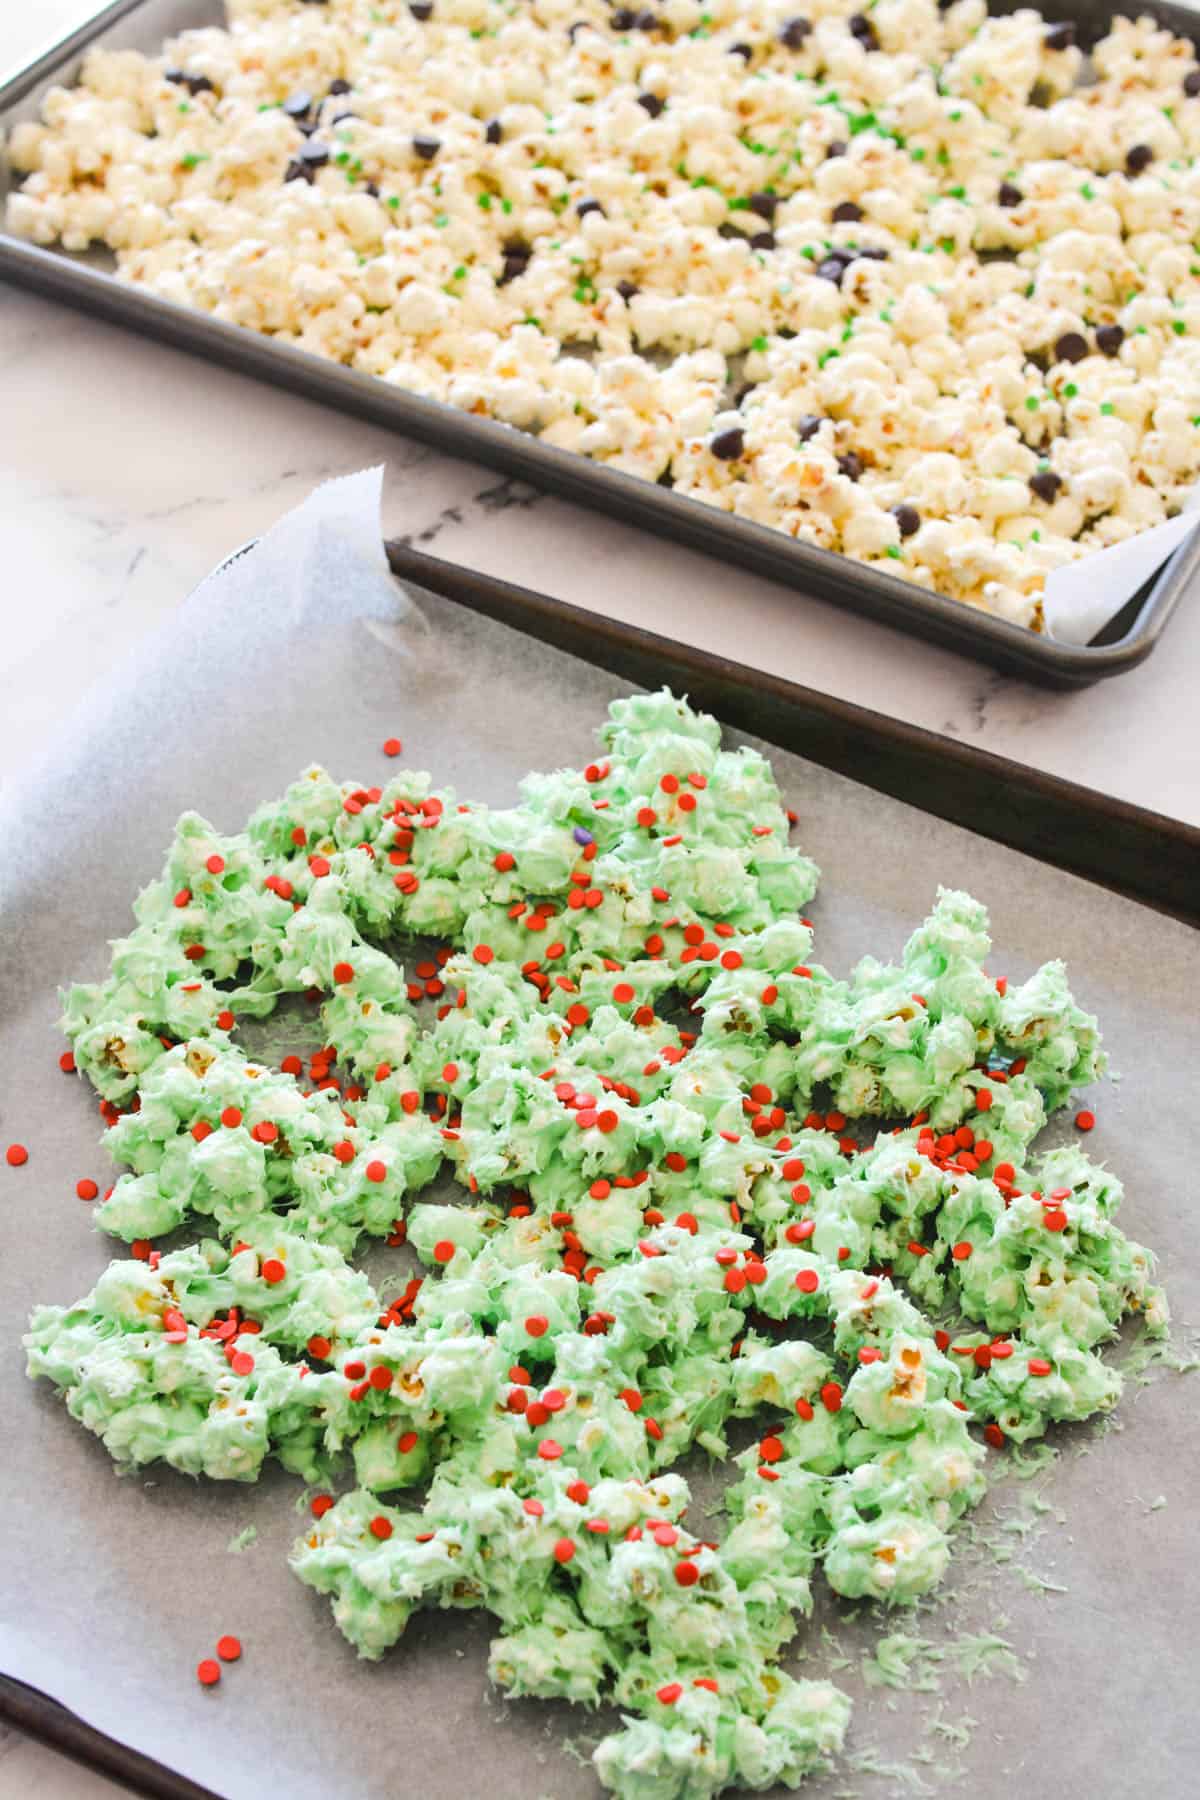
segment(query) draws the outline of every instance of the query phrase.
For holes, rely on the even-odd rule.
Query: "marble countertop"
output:
[[[0,370],[5,426],[0,436],[0,518],[3,524],[5,705],[0,715],[0,780],[18,779],[41,745],[69,726],[73,706],[225,553],[261,531],[323,478],[379,461],[386,463],[385,525],[438,554],[528,584],[617,619],[631,621],[1166,813],[1200,823],[1200,743],[1193,696],[1200,665],[1200,594],[1186,599],[1157,653],[1133,673],[1071,695],[1040,690],[798,594],[319,407],[0,284]],[[0,1733],[0,1800],[95,1800],[119,1791],[10,1733]],[[39,0],[37,6],[0,16],[0,72],[93,9],[83,0]]]

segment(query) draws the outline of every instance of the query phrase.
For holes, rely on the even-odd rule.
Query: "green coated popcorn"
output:
[[[74,1307],[38,1306],[25,1341],[30,1376],[47,1379],[123,1468],[158,1462],[213,1480],[254,1480],[267,1459],[342,1493],[319,1495],[291,1563],[362,1657],[383,1657],[420,1607],[482,1607],[496,1620],[488,1677],[506,1694],[618,1706],[623,1722],[594,1752],[598,1778],[624,1800],[684,1800],[797,1785],[841,1748],[850,1701],[825,1681],[791,1681],[778,1662],[812,1610],[815,1583],[888,1606],[914,1604],[945,1575],[957,1523],[984,1493],[988,1452],[1115,1406],[1122,1384],[1100,1354],[1130,1312],[1161,1333],[1168,1317],[1150,1253],[1119,1230],[1120,1181],[1074,1146],[1036,1150],[1045,1121],[1105,1066],[1096,1027],[1053,962],[1014,987],[990,973],[988,915],[970,895],[943,889],[895,962],[865,958],[844,978],[814,960],[814,865],[796,849],[769,763],[753,748],[723,748],[718,724],[666,691],[614,701],[594,764],[529,775],[504,810],[463,801],[419,770],[364,788],[314,767],[232,836],[188,812],[103,980],[67,991],[63,1018],[78,1068],[98,1091],[117,1178],[94,1214],[100,1229],[132,1246]],[[238,1027],[268,1016],[292,995],[323,1047],[274,1059],[246,1054]],[[697,1536],[679,1460],[699,1454],[735,1465],[715,1541]],[[372,1238],[410,1259],[377,1289],[350,1259]]]

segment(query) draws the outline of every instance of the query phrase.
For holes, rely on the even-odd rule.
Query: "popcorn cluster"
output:
[[[96,1210],[101,1227],[134,1245],[74,1307],[39,1306],[26,1341],[31,1376],[48,1378],[121,1466],[163,1460],[191,1475],[253,1481],[269,1455],[307,1482],[354,1484],[318,1497],[291,1561],[363,1657],[381,1657],[419,1606],[485,1606],[499,1621],[488,1673],[508,1693],[618,1703],[625,1721],[596,1748],[598,1776],[626,1800],[680,1800],[797,1782],[842,1744],[850,1702],[826,1681],[793,1680],[777,1666],[821,1569],[837,1593],[896,1605],[918,1599],[946,1572],[954,1522],[983,1495],[986,1452],[1115,1405],[1122,1383],[1098,1353],[1130,1310],[1161,1333],[1168,1317],[1149,1254],[1115,1226],[1120,1183],[1073,1147],[1033,1153],[1047,1115],[1104,1068],[1095,1021],[1075,1003],[1056,962],[1017,987],[987,973],[987,915],[966,894],[944,891],[895,966],[867,958],[844,980],[811,961],[814,865],[793,847],[769,765],[753,749],[723,750],[716,723],[665,692],[613,702],[596,763],[527,777],[511,810],[465,804],[412,771],[366,789],[312,770],[232,837],[188,813],[103,982],[67,994],[68,1061],[97,1086],[119,1177]],[[270,1066],[238,1045],[238,1021],[266,1016],[287,993],[321,1004],[322,1050]],[[673,1466],[692,1449],[726,1460],[731,1423],[751,1420],[719,1540],[688,1524],[689,1487]],[[388,1300],[347,1259],[370,1236],[411,1246],[424,1270]],[[376,943],[419,930],[452,940],[406,974]],[[415,1198],[444,1168],[463,1189],[454,1205]],[[184,1226],[196,1241],[160,1252],[152,1241]],[[972,1322],[954,1333],[931,1322],[943,1310]]]
[[[9,227],[41,244],[111,245],[124,280],[564,447],[1035,628],[1048,572],[1170,517],[1200,472],[1200,73],[1193,45],[1146,20],[1117,19],[1086,65],[1071,28],[1029,10],[989,18],[983,0],[879,0],[859,13],[853,0],[765,0],[663,0],[639,9],[578,0],[228,0],[229,28],[187,32],[155,56],[92,51],[76,90],[49,93],[42,122],[16,126],[9,150],[25,184],[9,200]]]

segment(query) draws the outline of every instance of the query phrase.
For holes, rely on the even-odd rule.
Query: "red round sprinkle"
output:
[[[270,1258],[263,1262],[261,1269],[262,1278],[269,1284],[276,1285],[282,1282],[286,1277],[286,1266],[280,1259]]]
[[[494,958],[494,952],[491,947],[482,943],[475,946],[472,952],[473,959],[481,965],[490,964]]]
[[[810,1402],[803,1397],[798,1399],[795,1404],[795,1410],[798,1416],[806,1422],[811,1421],[814,1416],[814,1410]]]
[[[376,1515],[369,1523],[369,1529],[373,1536],[382,1541],[389,1539],[393,1533],[393,1527],[390,1521],[384,1515]]]
[[[263,1121],[252,1127],[251,1136],[260,1143],[267,1144],[275,1142],[279,1136],[278,1128],[272,1121]]]
[[[455,1243],[451,1240],[444,1239],[438,1241],[433,1248],[434,1260],[440,1264],[445,1264],[451,1261],[455,1253]]]
[[[351,1162],[354,1158],[355,1154],[354,1146],[347,1140],[342,1140],[333,1146],[332,1153],[336,1160],[344,1164]]]
[[[1043,1215],[1043,1223],[1046,1229],[1055,1232],[1061,1232],[1066,1228],[1068,1221],[1066,1213],[1058,1208],[1048,1208]]]
[[[220,1116],[222,1125],[229,1129],[235,1129],[241,1125],[243,1116],[241,1110],[234,1106],[224,1108]]]
[[[310,1510],[314,1518],[321,1519],[335,1504],[332,1496],[326,1493],[315,1495],[310,1504]]]
[[[196,1669],[197,1680],[204,1686],[214,1686],[221,1680],[221,1671],[218,1662],[214,1659],[208,1658],[199,1662]]]
[[[976,1092],[975,1100],[977,1111],[984,1112],[990,1110],[993,1104],[994,1095],[990,1089],[982,1088]]]
[[[453,1062],[447,1062],[443,1067],[441,1074],[444,1082],[448,1085],[452,1085],[458,1080],[460,1071],[458,1065]]]
[[[343,961],[335,964],[333,971],[333,979],[339,986],[351,982],[354,978],[354,968],[352,964]]]
[[[639,1391],[630,1387],[620,1390],[619,1397],[631,1412],[636,1413],[640,1411],[644,1403],[643,1397]]]
[[[673,794],[678,792],[680,784],[677,776],[668,772],[661,778],[659,785],[661,790],[668,794]]]
[[[401,755],[403,746],[400,739],[395,737],[390,737],[384,741],[383,748],[384,754],[390,757],[395,757]]]
[[[206,859],[205,867],[210,873],[215,875],[223,872],[226,866],[224,858],[218,854],[214,853]]]
[[[234,1635],[224,1635],[218,1639],[216,1647],[217,1653],[221,1660],[227,1662],[237,1661],[242,1656],[242,1646],[240,1640]]]
[[[798,1272],[795,1279],[795,1285],[801,1292],[812,1293],[817,1291],[820,1285],[817,1270],[806,1268]]]
[[[511,870],[515,865],[515,857],[507,851],[501,851],[494,857],[494,867],[501,872]]]
[[[1075,1115],[1074,1124],[1078,1130],[1086,1132],[1091,1131],[1095,1126],[1096,1121],[1094,1113],[1089,1109],[1082,1109]]]
[[[247,1352],[236,1352],[230,1359],[230,1366],[234,1374],[240,1377],[250,1376],[255,1367],[254,1358]]]
[[[387,1177],[387,1165],[380,1160],[373,1160],[366,1165],[365,1174],[367,1179],[374,1183],[382,1183]]]
[[[831,1381],[823,1385],[820,1391],[820,1397],[825,1408],[831,1413],[836,1413],[841,1410],[843,1390],[839,1384]]]
[[[418,1432],[410,1430],[400,1435],[397,1441],[397,1447],[401,1454],[408,1455],[416,1446],[418,1442]]]
[[[330,1340],[322,1335],[315,1334],[308,1339],[306,1347],[310,1355],[319,1360],[324,1360],[329,1357],[331,1348]]]
[[[694,1562],[684,1559],[675,1565],[674,1574],[677,1584],[683,1587],[689,1587],[693,1585],[699,1580],[700,1572],[697,1566]]]
[[[966,1261],[971,1255],[974,1247],[967,1241],[963,1240],[955,1243],[951,1253],[955,1261]]]
[[[62,1071],[66,1073],[74,1073],[76,1070],[76,1063],[74,1055],[69,1049],[60,1055],[59,1060],[59,1066]]]
[[[629,983],[617,983],[612,990],[612,999],[619,1004],[627,1004],[635,999],[635,990]]]
[[[94,1181],[85,1177],[76,1183],[76,1193],[78,1198],[84,1201],[93,1201],[97,1196],[99,1191],[98,1186]]]
[[[525,1333],[534,1338],[541,1338],[546,1332],[548,1328],[548,1319],[542,1315],[531,1315],[524,1320]]]
[[[28,1160],[28,1151],[24,1146],[18,1143],[13,1143],[6,1149],[6,1162],[13,1167],[23,1166]]]
[[[564,1536],[555,1541],[553,1549],[554,1558],[559,1564],[564,1565],[570,1562],[576,1554],[576,1546],[572,1540]]]
[[[1040,1358],[1030,1358],[1028,1365],[1028,1371],[1030,1375],[1041,1377],[1049,1376],[1052,1372],[1052,1366],[1050,1362]]]
[[[384,1392],[390,1389],[393,1378],[391,1370],[384,1365],[380,1364],[373,1367],[368,1378],[369,1384],[375,1391]]]
[[[782,1442],[777,1436],[769,1435],[762,1440],[759,1447],[759,1455],[764,1462],[771,1463],[779,1461],[784,1456],[784,1446]]]
[[[676,1681],[662,1686],[656,1691],[656,1697],[663,1705],[672,1705],[681,1697],[683,1690],[682,1685]]]
[[[987,1442],[994,1448],[998,1449],[1003,1448],[1006,1440],[1002,1429],[997,1423],[989,1423],[984,1429],[984,1436]]]

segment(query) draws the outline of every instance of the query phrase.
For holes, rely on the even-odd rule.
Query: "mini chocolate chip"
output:
[[[1014,208],[1023,202],[1024,196],[1020,189],[1011,183],[1006,181],[1001,184],[997,194],[997,203],[1004,208]]]
[[[815,274],[820,278],[830,281],[840,288],[845,271],[847,265],[841,260],[830,256],[815,266]]]
[[[182,69],[171,67],[164,70],[164,79],[169,83],[177,85],[186,85],[188,78]]]
[[[864,216],[863,209],[856,203],[852,201],[843,201],[834,208],[832,215],[832,219],[835,223],[860,221]]]
[[[301,178],[311,184],[313,180],[314,171],[300,161],[293,158],[286,167],[283,178],[285,184]]]
[[[298,160],[313,170],[329,162],[331,153],[330,147],[319,140],[310,139],[299,147],[297,154]]]
[[[441,147],[441,140],[430,134],[416,134],[412,140],[412,147],[417,156],[425,161],[432,161],[438,153]]]
[[[729,47],[727,54],[741,56],[747,64],[752,59],[753,51],[751,46],[743,42],[739,42]]]
[[[419,22],[427,22],[433,15],[434,7],[431,0],[410,0],[409,9],[411,16]]]
[[[1081,361],[1088,353],[1088,343],[1080,332],[1070,331],[1061,335],[1054,346],[1056,360],[1074,363]]]
[[[300,90],[291,94],[282,104],[282,111],[288,116],[294,119],[300,119],[304,117],[311,111],[313,103],[312,96],[306,91]]]
[[[627,302],[641,291],[637,284],[626,279],[622,279],[616,283],[616,292]]]
[[[1183,85],[1183,92],[1189,97],[1195,97],[1200,94],[1200,66],[1190,70],[1184,78]]]
[[[837,460],[839,469],[851,482],[857,482],[864,471],[864,464],[856,451],[851,450],[839,456]]]
[[[864,246],[857,249],[856,258],[878,261],[888,260],[889,252],[884,248],[873,246]]]
[[[765,191],[758,191],[750,195],[747,203],[748,209],[759,217],[769,222],[773,219],[779,203],[778,198],[775,194]]]
[[[848,146],[845,140],[834,140],[828,146],[826,152],[826,160],[835,158],[845,155]]]
[[[381,190],[375,181],[369,181],[366,185],[364,190],[370,197],[379,198]]]
[[[804,16],[796,16],[784,22],[779,32],[779,43],[790,49],[800,49],[813,30],[811,22]]]
[[[643,107],[652,119],[658,118],[665,108],[665,102],[657,95],[648,91],[639,94],[637,98],[638,104]]]
[[[896,521],[901,539],[906,539],[914,535],[920,529],[921,519],[918,509],[909,503],[900,503],[889,509]]]
[[[635,28],[646,33],[659,29],[660,21],[657,15],[648,9],[638,13],[635,23]]]
[[[1071,47],[1075,41],[1075,24],[1071,21],[1062,21],[1047,25],[1044,34],[1044,44],[1047,49],[1061,51]]]
[[[776,236],[770,229],[754,233],[749,240],[751,248],[761,251],[776,249]]]
[[[1133,146],[1126,152],[1125,165],[1128,174],[1137,175],[1147,168],[1154,159],[1154,151],[1150,146],[1143,144],[1138,144]]]
[[[214,84],[205,74],[188,76],[185,81],[191,95],[195,96],[203,92],[216,92]]]
[[[744,433],[739,427],[731,427],[717,434],[710,440],[709,448],[714,457],[727,461],[735,460],[742,455],[744,448]]]
[[[1049,504],[1053,502],[1063,484],[1062,478],[1051,470],[1046,469],[1037,471],[1030,479],[1028,485],[1034,495]]]
[[[873,23],[866,14],[857,13],[850,16],[848,23],[848,28],[852,36],[859,42],[863,49],[868,51],[879,49],[879,40]]]
[[[499,118],[493,118],[487,122],[485,130],[485,141],[492,145],[498,144],[502,141],[503,133],[502,126]]]
[[[582,199],[576,203],[575,211],[581,219],[591,213],[596,213],[605,218],[604,208],[598,200],[589,197]]]
[[[330,96],[347,94],[352,91],[352,85],[348,80],[337,78],[329,84],[328,92]]]
[[[631,8],[618,8],[612,14],[610,22],[613,29],[620,32],[628,31],[635,28],[637,16]]]
[[[1113,323],[1098,327],[1095,334],[1097,348],[1106,356],[1113,357],[1117,355],[1125,339],[1125,332],[1119,324]]]
[[[807,414],[801,416],[797,423],[797,432],[800,442],[808,442],[815,436],[824,421],[822,416]]]

